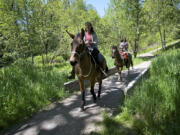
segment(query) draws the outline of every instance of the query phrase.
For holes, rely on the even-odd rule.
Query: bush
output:
[[[163,135],[168,134],[166,135],[173,134],[178,134],[180,129],[178,129],[178,125],[180,127],[179,115],[180,109],[179,110],[180,102],[180,83],[179,85],[180,79],[180,50],[175,50],[168,54],[160,56],[153,61],[152,64],[150,71],[150,78],[142,83],[143,84],[139,86],[134,90],[136,91],[134,95],[128,99],[126,100],[125,105],[128,110],[129,110],[130,114],[134,114],[138,115],[143,119],[144,123],[146,123],[143,128],[141,127],[140,127],[142,131],[147,131],[143,133],[145,134],[149,133],[154,134],[161,134]]]
[[[28,117],[42,107],[50,103],[55,100],[65,97],[68,94],[63,90],[63,85],[66,80],[65,79],[65,74],[63,73],[59,73],[54,71],[36,67],[30,63],[22,60],[19,60],[10,66],[4,68],[0,70],[0,117],[0,129],[3,129],[8,127],[14,123],[22,120]]]

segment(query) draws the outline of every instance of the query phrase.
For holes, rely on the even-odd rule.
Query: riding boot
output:
[[[103,78],[106,78],[107,77],[108,69],[107,64],[105,68],[104,66],[104,62],[105,62],[101,54],[99,52],[97,55],[97,60],[96,58],[97,64],[97,70],[99,71],[100,70],[103,74]]]
[[[67,79],[75,79],[75,66],[72,67],[71,75],[67,77],[69,78]]]
[[[98,56],[99,50],[96,48],[92,48],[94,49],[90,51],[91,54],[94,59],[95,64],[96,66],[96,70],[98,70],[100,64],[98,60]]]
[[[125,65],[127,69],[128,59],[125,59]]]
[[[107,74],[109,70],[108,67],[108,66],[106,66],[105,71]]]
[[[96,64],[96,69],[99,70],[100,70],[101,66],[101,65],[98,59],[98,55],[97,53],[94,57]]]

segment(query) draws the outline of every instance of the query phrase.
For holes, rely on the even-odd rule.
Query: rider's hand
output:
[[[92,44],[93,43],[91,39],[89,42],[89,44]]]
[[[89,41],[85,41],[85,44],[89,44]]]

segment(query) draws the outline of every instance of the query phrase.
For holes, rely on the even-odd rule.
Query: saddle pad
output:
[[[128,58],[126,53],[124,52],[120,52],[120,54],[124,57],[122,58],[127,59]]]

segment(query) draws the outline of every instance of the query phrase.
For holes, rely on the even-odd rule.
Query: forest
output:
[[[26,59],[30,58],[31,62],[34,63],[34,56],[41,56],[42,62],[43,64],[52,63],[57,56],[61,56],[62,59],[66,61],[69,57],[71,39],[68,36],[65,30],[67,30],[74,34],[80,31],[80,29],[85,27],[85,22],[90,21],[92,24],[98,36],[100,50],[107,53],[107,54],[111,52],[111,46],[119,44],[122,37],[126,37],[129,43],[130,51],[136,56],[141,51],[151,46],[158,46],[164,48],[166,47],[166,43],[175,39],[179,38],[180,28],[179,20],[180,16],[179,4],[179,0],[154,0],[156,1],[148,0],[111,0],[104,16],[100,17],[95,9],[91,4],[87,5],[85,1],[81,0],[1,0],[0,5],[0,58],[1,56],[0,66],[6,65],[20,58]]]

